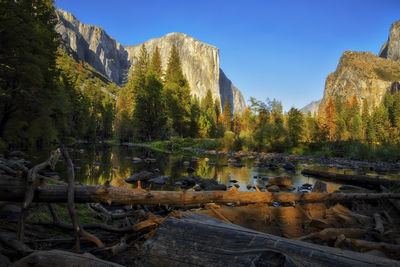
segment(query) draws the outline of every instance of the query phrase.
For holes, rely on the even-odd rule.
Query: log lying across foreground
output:
[[[363,175],[337,174],[339,173],[326,172],[307,169],[303,169],[301,173],[304,175],[312,176],[320,178],[329,181],[333,180],[349,184],[360,186],[364,186],[375,189],[379,189],[381,185],[386,186],[384,187],[389,187],[393,186],[400,187],[400,181],[386,179],[380,178],[373,178],[369,176]]]
[[[363,199],[400,199],[400,193],[308,193],[296,192],[298,193],[284,192],[273,193],[267,192],[243,192],[234,190],[228,191],[206,191],[202,192],[188,191],[149,191],[141,189],[135,189],[116,187],[94,186],[78,185],[74,187],[74,199],[76,203],[112,203],[134,205],[134,204],[155,205],[183,205],[209,203],[269,203],[280,202],[284,203],[305,202],[332,201],[341,201]],[[67,186],[63,185],[42,185],[35,190],[33,201],[38,202],[67,202]],[[25,190],[24,186],[0,182],[0,201],[13,201],[18,202],[24,199]]]
[[[144,244],[143,250],[145,266],[224,266],[344,266],[400,266],[400,262],[376,256],[307,243],[275,236],[251,230],[203,215],[197,214],[185,215],[182,219],[170,218],[164,221],[151,240]]]

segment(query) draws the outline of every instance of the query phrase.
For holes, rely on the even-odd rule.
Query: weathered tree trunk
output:
[[[379,189],[380,184],[387,187],[390,186],[400,186],[400,182],[395,180],[391,180],[379,178],[373,178],[368,176],[360,175],[341,174],[329,172],[325,172],[312,170],[308,169],[304,169],[301,173],[305,175],[313,176],[330,181],[334,180],[353,185],[360,186],[366,186],[375,189]]]
[[[65,251],[57,250],[53,250],[49,251],[37,251],[28,256],[23,258],[18,261],[13,263],[11,267],[37,266],[38,267],[70,267],[77,266],[100,267],[122,267],[122,265],[115,263],[99,259],[92,255],[87,253],[83,254],[78,254]]]
[[[169,218],[161,225],[153,237],[143,246],[144,262],[145,266],[235,266],[265,266],[268,262],[269,266],[389,266],[400,266],[400,262],[365,254],[293,240],[262,233],[221,221],[204,215],[194,214],[186,215],[181,219]]]
[[[60,149],[55,149],[57,150],[52,151],[50,156],[48,160],[42,163],[35,166],[28,171],[26,182],[26,188],[25,186],[22,208],[19,221],[17,227],[17,240],[23,241],[24,237],[24,229],[25,219],[27,215],[30,205],[33,201],[36,184],[36,179],[39,172],[49,167],[54,170],[56,164],[61,154]]]
[[[68,209],[71,219],[75,234],[75,249],[79,251],[80,249],[80,235],[89,240],[93,242],[99,247],[104,247],[104,244],[95,236],[85,231],[83,227],[79,224],[79,220],[75,210],[74,195],[75,194],[74,189],[74,181],[75,177],[73,165],[68,153],[64,146],[61,147],[62,153],[67,165],[67,176],[68,180],[67,195]]]
[[[303,202],[328,201],[350,201],[362,199],[400,199],[400,193],[326,193],[280,192],[276,193],[264,192],[217,191],[196,192],[192,191],[188,192],[184,191],[149,191],[141,189],[135,189],[116,187],[92,186],[78,185],[74,187],[74,199],[76,203],[105,203],[158,205],[181,205],[211,203],[267,203],[282,202],[286,203]],[[67,186],[63,185],[44,185],[35,190],[33,201],[38,202],[67,202]],[[13,183],[2,184],[0,178],[0,201],[23,201],[25,193],[25,187]]]

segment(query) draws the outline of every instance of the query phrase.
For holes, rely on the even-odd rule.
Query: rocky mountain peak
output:
[[[219,67],[219,49],[213,46],[198,40],[186,34],[177,32],[173,32],[161,37],[148,40],[144,44],[149,53],[152,53],[154,48],[158,45],[163,62],[162,66],[165,71],[172,45],[176,46],[180,54],[182,69],[190,85],[192,94],[197,96],[201,99],[205,96],[208,89],[212,91],[214,99],[219,98],[223,106],[227,96],[234,112],[242,112],[246,105],[243,97],[240,91],[236,88]],[[126,81],[127,74],[129,70],[135,63],[139,54],[141,44],[129,46],[123,46],[108,35],[101,27],[83,24],[70,13],[59,9],[57,11],[59,22],[56,27],[56,31],[60,34],[66,46],[76,54],[78,58],[88,63],[111,80],[120,85]]]
[[[390,30],[388,41],[383,45],[379,54],[379,56],[385,58],[390,59],[396,61],[400,61],[400,21],[399,21],[392,23]]]

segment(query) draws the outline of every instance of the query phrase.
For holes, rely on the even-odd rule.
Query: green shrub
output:
[[[319,150],[314,152],[314,156],[319,157],[328,158],[333,157],[333,153],[332,152],[328,146],[324,146],[319,149]]]

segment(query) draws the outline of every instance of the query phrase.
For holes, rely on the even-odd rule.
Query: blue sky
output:
[[[300,108],[312,101],[322,98],[326,76],[335,70],[341,54],[347,50],[366,51],[378,53],[383,43],[387,40],[391,23],[400,19],[400,0],[284,0],[276,1],[248,0],[237,1],[199,0],[195,1],[187,0],[115,0],[111,1],[101,0],[55,0],[56,6],[72,13],[84,23],[102,26],[108,34],[124,45],[138,44],[155,37],[159,37],[171,32],[183,32],[220,49],[220,64],[225,73],[242,92],[247,102],[251,96],[261,100],[268,98],[281,100],[286,111],[292,106]]]

